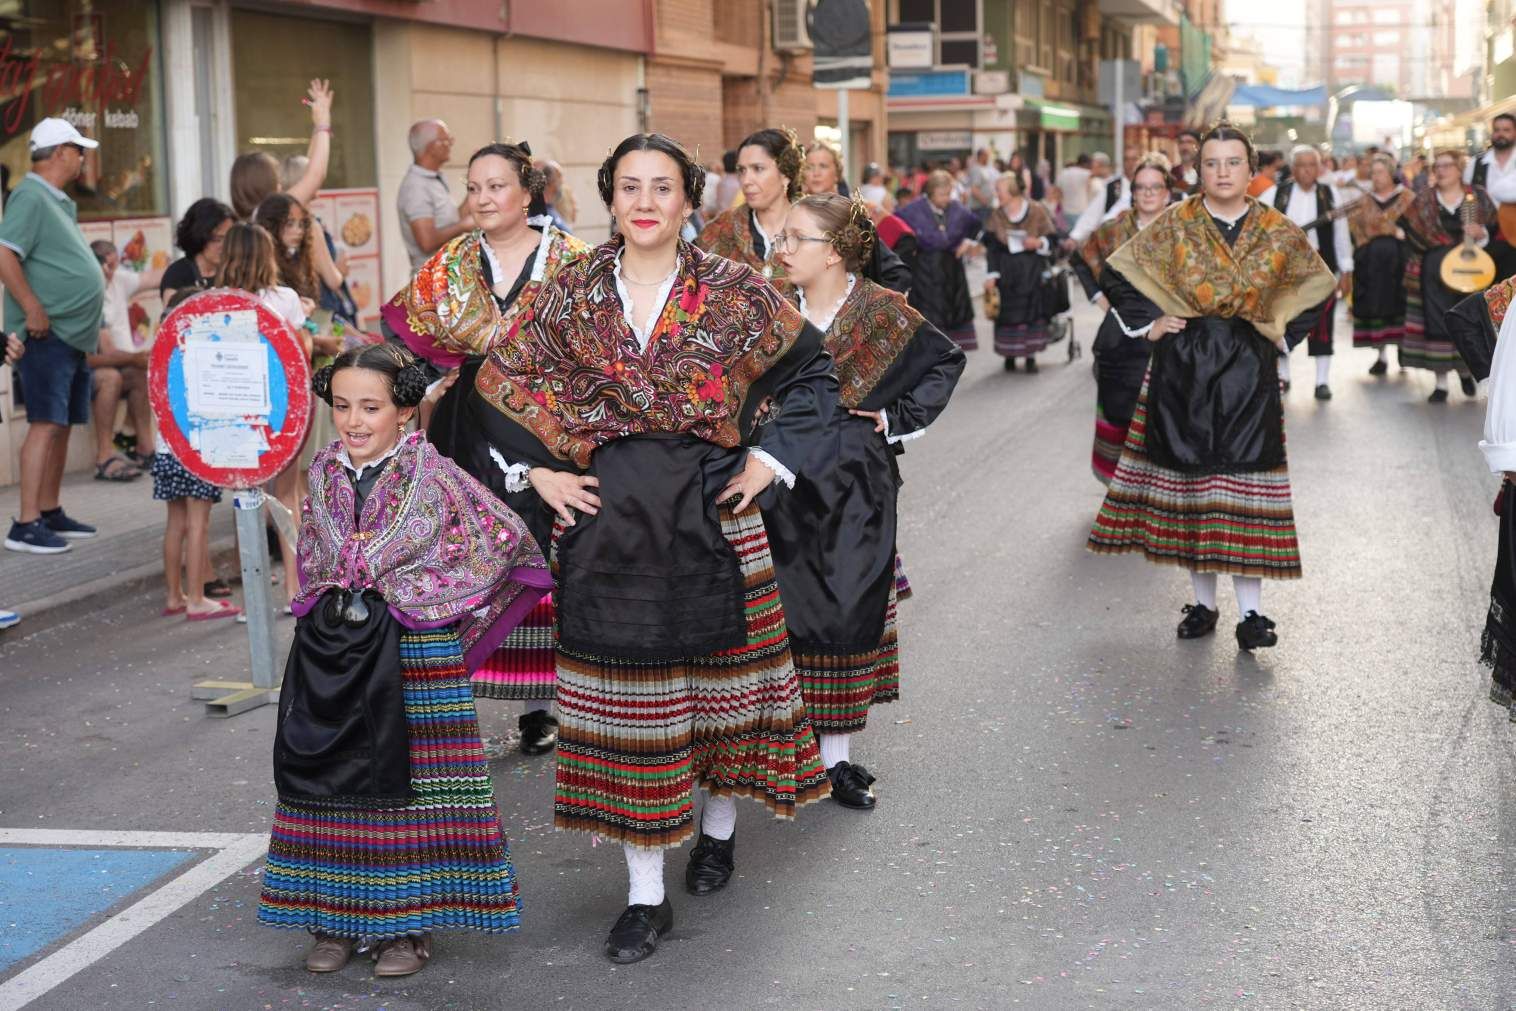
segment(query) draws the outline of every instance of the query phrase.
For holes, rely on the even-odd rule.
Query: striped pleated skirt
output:
[[[551,700],[555,698],[556,683],[555,624],[556,616],[552,594],[542,597],[533,609],[472,675],[472,686],[475,697],[499,700]]]
[[[897,619],[897,591],[891,586],[880,644],[874,650],[848,655],[795,653],[794,662],[802,696],[815,731],[820,734],[854,733],[864,729],[871,704],[894,702],[900,698],[900,676]]]
[[[457,928],[501,934],[518,928],[518,889],[481,744],[469,679],[455,631],[448,629],[403,632],[400,641],[405,716],[409,732],[413,801],[404,807],[380,809],[341,808],[280,802],[276,808],[258,913],[259,921],[270,926],[305,929],[343,937],[382,939]]]
[[[902,557],[897,553],[895,561],[896,574],[895,589],[896,602],[902,602],[910,598],[913,592],[905,571]]]
[[[1300,578],[1301,565],[1287,465],[1259,472],[1200,474],[1178,472],[1155,464],[1144,452],[1148,394],[1146,378],[1119,460],[1087,542],[1089,550],[1101,554],[1140,552],[1153,562],[1171,564],[1193,571],[1282,579]]]
[[[1129,427],[1117,425],[1108,420],[1102,407],[1097,404],[1097,410],[1091,464],[1094,475],[1101,483],[1109,485],[1116,472]]]
[[[736,516],[724,505],[720,507],[722,533],[737,555],[745,585],[747,645],[737,649],[678,661],[633,660],[558,648],[559,731],[554,825],[647,849],[679,846],[693,834],[693,790],[697,785],[715,794],[746,796],[762,803],[778,817],[792,817],[799,806],[827,797],[831,793],[812,726],[800,694],[765,529],[756,504]]]

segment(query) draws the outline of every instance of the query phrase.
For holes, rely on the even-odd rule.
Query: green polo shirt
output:
[[[103,271],[77,225],[77,208],[71,197],[31,172],[15,188],[6,203],[0,223],[0,244],[12,250],[20,259],[24,275],[48,315],[55,336],[88,355],[98,350],[105,292]],[[7,289],[4,296],[4,327],[7,332],[24,333],[25,311]]]

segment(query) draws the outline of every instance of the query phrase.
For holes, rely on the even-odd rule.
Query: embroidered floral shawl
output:
[[[419,432],[405,437],[371,490],[358,517],[354,484],[339,458],[340,442],[319,451],[308,470],[310,493],[304,504],[298,547],[300,590],[292,605],[297,616],[309,613],[328,589],[373,589],[382,596],[399,622],[411,628],[435,628],[456,622],[471,670],[499,644],[552,586],[543,556],[522,520],[485,488],[432,447]]]
[[[825,336],[825,348],[833,356],[843,408],[855,409],[863,402],[909,344],[924,321],[923,317],[907,304],[906,297],[860,277],[852,291],[837,312]]]
[[[1286,324],[1302,312],[1325,301],[1335,286],[1335,279],[1300,229],[1280,212],[1247,197],[1248,213],[1235,244],[1229,247],[1204,205],[1203,197],[1198,194],[1172,206],[1109,257],[1107,262],[1165,313],[1185,317],[1241,318],[1253,324],[1260,334],[1282,346]]]
[[[511,305],[502,313],[486,279],[482,263],[482,232],[477,229],[449,241],[419,268],[410,283],[381,308],[383,318],[411,350],[442,368],[456,368],[467,356],[485,354],[493,343],[505,336],[516,317],[532,302],[542,285],[550,281],[565,265],[587,254],[591,246],[550,226],[545,228],[530,278]],[[515,278],[495,278],[496,282],[513,283]]]
[[[1402,188],[1392,194],[1389,202],[1382,205],[1371,192],[1367,192],[1353,204],[1347,215],[1351,243],[1355,249],[1360,248],[1377,237],[1394,237],[1400,225],[1400,221],[1415,199],[1415,194],[1407,188]]]
[[[790,287],[783,264],[774,256],[771,248],[767,259],[760,256],[754,243],[751,219],[752,211],[747,205],[739,205],[722,212],[710,221],[694,240],[694,244],[703,250],[747,266],[768,280],[786,294]]]
[[[1135,210],[1128,209],[1110,220],[1100,224],[1081,249],[1079,254],[1097,282],[1107,261],[1114,252],[1139,232]]]
[[[1494,330],[1498,335],[1516,289],[1516,277],[1497,282],[1482,293]]]
[[[614,277],[614,262],[623,240],[616,237],[562,271],[513,325],[510,336],[492,349],[476,387],[490,403],[538,437],[554,455],[584,467],[595,447],[625,436],[649,433],[687,433],[721,446],[734,447],[740,443],[739,419],[750,386],[791,349],[805,324],[801,314],[749,268],[680,241],[674,286],[643,351],[625,320]]]
[[[1436,247],[1454,245],[1460,241],[1443,228],[1441,220],[1442,205],[1433,186],[1415,196],[1403,219],[1407,238],[1413,249],[1423,252]],[[1476,207],[1475,220],[1493,232],[1497,219],[1496,207],[1482,187],[1464,185],[1464,195],[1474,194]]]
[[[996,207],[985,222],[985,230],[991,232],[1003,244],[1007,244],[1010,231],[1021,231],[1026,233],[1028,237],[1039,238],[1053,234],[1056,230],[1049,214],[1040,202],[1025,198],[1026,211],[1020,222],[1011,222],[1003,208]],[[1011,251],[1015,253],[1023,251],[1019,248]]]

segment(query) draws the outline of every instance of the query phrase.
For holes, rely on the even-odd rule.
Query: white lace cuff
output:
[[[1135,330],[1129,328],[1122,319],[1117,311],[1113,309],[1111,311],[1112,315],[1125,335],[1130,338],[1143,338],[1148,334],[1152,327],[1152,323]]]
[[[775,473],[775,481],[781,482],[788,488],[792,489],[797,476],[770,454],[761,449],[754,447],[750,447],[749,452],[752,457],[770,468]]]
[[[508,464],[495,447],[489,447],[489,455],[495,464],[505,476],[505,490],[509,493],[519,493],[530,488],[529,472],[530,468],[524,464]]]
[[[903,443],[920,437],[926,433],[926,427],[921,429],[901,435],[892,435],[890,431],[889,418],[887,412],[881,411],[881,417],[884,422],[884,434],[887,444],[893,445]]]

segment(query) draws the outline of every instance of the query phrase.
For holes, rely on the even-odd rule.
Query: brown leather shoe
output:
[[[381,977],[401,977],[411,975],[421,970],[431,955],[429,934],[415,937],[410,936],[384,941],[377,947],[375,975]]]
[[[306,956],[305,965],[308,971],[316,973],[326,973],[338,971],[347,964],[355,948],[355,939],[321,934],[316,934],[314,945]]]

